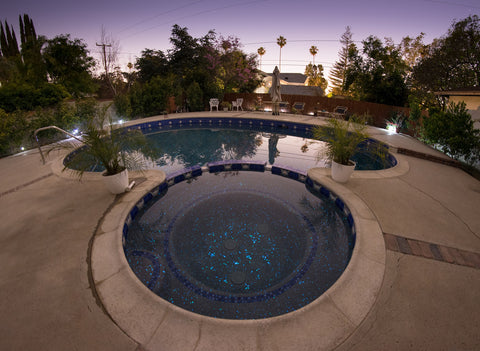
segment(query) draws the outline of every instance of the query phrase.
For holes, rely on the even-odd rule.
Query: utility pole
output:
[[[105,47],[110,47],[113,45],[109,44],[100,44],[96,43],[96,46],[102,47],[103,49],[103,57],[104,65],[106,76],[107,80],[108,78],[108,70],[107,66],[106,51]]]

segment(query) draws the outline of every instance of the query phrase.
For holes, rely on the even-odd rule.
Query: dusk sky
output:
[[[120,62],[122,69],[126,70],[126,63],[135,60],[145,48],[166,51],[171,47],[169,42],[172,26],[176,24],[188,28],[189,34],[195,37],[202,37],[211,29],[224,36],[235,36],[239,38],[245,52],[254,54],[261,45],[266,49],[261,68],[265,71],[272,72],[279,59],[279,47],[275,40],[281,35],[287,39],[287,44],[282,50],[282,72],[304,72],[305,65],[313,60],[308,49],[314,44],[319,50],[314,62],[323,64],[327,78],[329,70],[338,57],[340,46],[339,40],[346,27],[350,25],[354,40],[360,42],[372,34],[380,38],[391,37],[397,45],[404,36],[415,37],[422,32],[426,34],[425,43],[429,43],[447,32],[453,22],[474,14],[480,14],[480,5],[478,0],[445,1],[441,0],[362,0],[335,0],[331,1],[305,0],[276,1],[272,0],[178,0],[174,1],[154,0],[127,1],[123,0],[86,0],[73,2],[62,0],[15,0],[2,3],[0,7],[0,19],[5,20],[14,27],[19,38],[18,15],[25,13],[32,18],[38,34],[52,38],[57,35],[69,33],[74,38],[84,39],[93,57],[99,58],[96,42],[100,43],[101,26],[120,43]]]

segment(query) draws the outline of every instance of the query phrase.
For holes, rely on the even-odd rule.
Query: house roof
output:
[[[291,84],[305,84],[306,79],[307,81],[307,76],[303,74],[299,73],[280,73],[279,76],[281,80]],[[272,76],[273,74],[274,73],[261,72],[266,76]]]
[[[445,91],[441,91],[435,92],[435,95],[442,96],[480,96],[480,87],[464,87],[466,88],[461,88],[453,90]]]
[[[324,96],[324,91],[321,87],[313,86],[291,85],[281,85],[281,94],[294,95],[320,96]]]

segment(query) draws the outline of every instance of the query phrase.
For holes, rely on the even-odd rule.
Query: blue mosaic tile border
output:
[[[326,197],[333,201],[338,209],[345,215],[348,223],[352,231],[352,239],[349,243],[349,247],[352,249],[354,248],[356,239],[356,232],[354,220],[353,216],[350,210],[343,200],[339,196],[329,189],[321,184],[316,182],[309,177],[306,178],[305,184],[318,193],[322,196]]]
[[[211,162],[207,164],[208,169],[210,173],[214,173],[228,171],[249,171],[264,172],[266,168],[266,161],[261,161],[239,160],[224,160],[222,161]]]
[[[310,132],[313,126],[309,124],[295,122],[291,122],[271,120],[266,120],[251,118],[238,118],[216,117],[210,118],[184,118],[163,120],[141,123],[133,126],[125,127],[126,130],[140,130],[143,132],[152,132],[156,130],[163,130],[176,129],[186,127],[201,126],[210,127],[214,126],[231,127],[258,127],[277,128],[287,130]]]

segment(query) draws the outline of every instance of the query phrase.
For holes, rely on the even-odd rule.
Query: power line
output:
[[[287,44],[293,42],[338,42],[341,40],[339,39],[304,39],[288,40],[287,38]],[[244,46],[249,45],[269,44],[274,44],[278,43],[275,41],[266,41],[264,42],[255,42],[243,44]],[[352,40],[352,42],[361,43],[361,41],[356,41]]]
[[[447,1],[435,0],[423,0],[426,2],[437,3],[444,4],[448,5],[465,7],[469,8],[480,9],[480,7],[466,4],[455,3]]]
[[[153,16],[141,21],[135,23],[131,25],[126,27],[117,33],[121,33],[149,21],[168,14],[174,12],[201,2],[205,0],[197,0],[191,2],[187,4],[170,10]]]
[[[169,22],[159,24],[131,34],[125,37],[128,38],[138,34],[140,34],[153,29],[161,26],[166,25],[173,23],[176,23],[177,21],[196,16],[208,13],[215,12],[216,12],[234,7],[235,7],[252,4],[257,4],[262,2],[271,1],[269,0],[252,0],[254,1],[249,1],[241,3],[228,5],[226,6],[220,7],[213,9],[204,10],[193,14],[184,16],[176,19]]]

